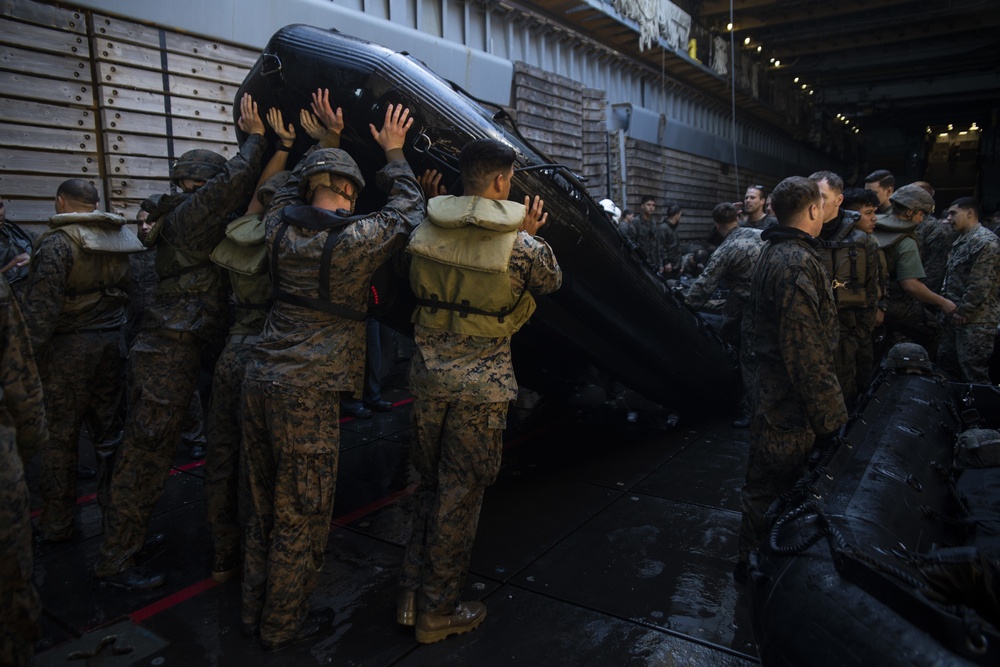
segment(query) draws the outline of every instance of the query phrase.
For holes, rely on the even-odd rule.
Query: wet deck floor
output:
[[[742,666],[757,663],[747,595],[731,578],[740,518],[738,494],[745,464],[747,431],[729,428],[730,418],[667,427],[641,417],[638,423],[556,409],[511,410],[500,478],[486,495],[465,597],[485,601],[490,615],[476,631],[432,645],[418,645],[410,629],[395,624],[396,576],[408,528],[413,475],[408,466],[409,402],[404,389],[386,394],[398,407],[369,421],[345,421],[333,528],[314,604],[336,610],[333,632],[324,638],[267,655],[239,632],[239,581],[216,584],[210,577],[209,544],[200,466],[179,455],[150,528],[167,536],[166,550],[147,564],[169,572],[163,588],[139,594],[94,590],[89,574],[100,543],[99,508],[88,495],[94,483],[80,483],[81,513],[77,537],[67,544],[36,547],[36,578],[46,610],[37,665],[65,665],[71,651],[93,651],[107,634],[118,634],[115,646],[131,646],[131,652],[115,657],[107,646],[100,665],[449,665],[645,665]]]

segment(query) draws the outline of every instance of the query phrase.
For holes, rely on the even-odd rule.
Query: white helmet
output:
[[[621,213],[621,209],[615,205],[613,201],[609,199],[603,199],[598,204],[608,213],[612,216],[614,222],[617,223],[620,221]]]

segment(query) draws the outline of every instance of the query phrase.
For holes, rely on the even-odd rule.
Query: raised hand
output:
[[[290,123],[285,127],[282,114],[279,109],[273,107],[267,111],[267,122],[277,134],[282,144],[287,147],[292,146],[296,137],[296,133],[294,125]]]
[[[311,105],[312,111],[326,129],[340,134],[344,130],[343,112],[339,106],[334,112],[329,101],[329,89],[317,89],[312,95],[312,101]]]
[[[409,116],[410,111],[402,105],[395,105],[389,104],[386,110],[385,119],[382,129],[377,131],[373,123],[369,125],[372,135],[378,144],[387,152],[393,149],[401,149],[405,142],[406,133],[413,123],[413,118]]]
[[[418,179],[426,200],[437,196],[447,194],[447,188],[441,182],[443,175],[436,170],[427,169]]]
[[[532,203],[530,196],[526,196],[524,200],[526,211],[525,217],[518,229],[524,231],[533,236],[537,233],[538,229],[547,222],[548,212],[543,213],[544,201],[540,197],[536,195]]]
[[[265,131],[265,126],[259,115],[257,105],[249,94],[245,93],[241,99],[240,104],[240,115],[237,124],[240,129],[248,134],[256,134],[263,135]]]

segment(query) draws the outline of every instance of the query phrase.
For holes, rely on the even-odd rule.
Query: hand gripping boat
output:
[[[920,347],[913,345],[924,356],[884,370],[868,392],[866,405],[854,414],[838,447],[826,453],[814,470],[772,508],[775,518],[769,541],[751,567],[749,580],[754,630],[762,662],[766,666],[856,667],[1000,665],[1000,465],[1000,401],[998,387],[943,382]],[[890,353],[885,366],[900,362],[896,347]]]
[[[451,194],[461,194],[457,156],[463,145],[474,138],[491,137],[511,145],[517,151],[516,170],[510,199],[521,202],[526,194],[542,196],[550,218],[540,234],[552,246],[565,275],[561,290],[538,299],[538,309],[529,324],[514,337],[516,370],[521,384],[544,391],[566,388],[593,378],[596,367],[601,382],[615,381],[672,410],[688,414],[715,411],[734,403],[740,392],[739,372],[721,342],[699,317],[680,304],[624,238],[575,174],[553,162],[522,138],[507,111],[497,108],[488,109],[411,57],[343,34],[303,25],[289,25],[276,33],[250,72],[236,98],[249,91],[263,112],[272,105],[280,109],[286,122],[297,120],[300,108],[309,108],[311,92],[329,87],[331,106],[342,108],[346,125],[340,145],[356,159],[368,184],[375,184],[374,173],[384,165],[384,153],[370,136],[369,122],[380,128],[387,104],[405,103],[416,120],[407,135],[406,158],[418,177],[427,168],[441,171]],[[384,195],[371,185],[362,192],[357,211],[373,210],[384,203]],[[289,161],[294,162],[310,143],[302,128]]]

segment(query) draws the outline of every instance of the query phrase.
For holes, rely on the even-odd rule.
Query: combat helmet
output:
[[[307,200],[311,199],[312,194],[317,187],[322,185],[330,188],[339,194],[351,200],[352,208],[358,194],[365,187],[365,181],[357,164],[351,156],[344,150],[335,148],[325,148],[317,150],[304,159],[296,169],[300,179],[300,195]],[[356,190],[350,197],[331,183],[328,178],[323,177],[331,174],[347,178],[355,184]]]
[[[599,204],[605,212],[609,214],[616,223],[619,222],[621,215],[621,210],[611,199],[605,198],[600,201]]]
[[[171,169],[170,177],[172,182],[179,187],[184,179],[190,179],[207,182],[217,175],[222,172],[227,161],[222,155],[206,149],[195,149],[184,152]]]
[[[886,355],[883,366],[887,369],[903,373],[921,374],[935,370],[926,350],[918,344],[910,342],[901,342],[893,346]]]
[[[928,192],[918,185],[910,183],[896,190],[890,195],[889,200],[894,203],[911,210],[922,211],[926,214],[933,214],[935,209],[935,203],[933,198]]]

